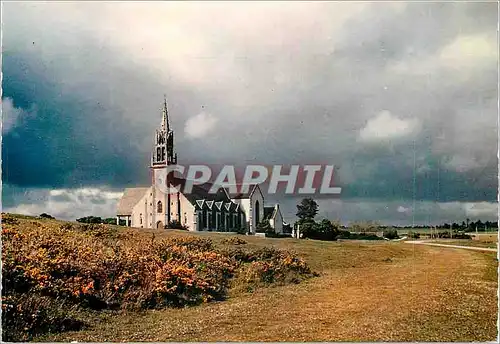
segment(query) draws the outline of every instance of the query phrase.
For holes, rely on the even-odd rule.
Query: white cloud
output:
[[[489,217],[489,218],[498,216],[498,203],[490,202],[480,202],[476,203],[466,203],[464,207],[467,215],[474,218]]]
[[[399,207],[398,205],[397,212],[400,213],[407,213],[411,211],[411,209],[400,205]]]
[[[466,67],[473,68],[497,61],[498,55],[498,48],[496,39],[497,38],[491,35],[481,34],[479,35],[466,35],[457,37],[453,42],[443,48],[439,54],[439,58],[442,64],[445,66],[456,68],[462,68]]]
[[[417,132],[419,128],[419,122],[417,118],[402,119],[393,115],[388,111],[381,111],[379,114],[367,121],[366,126],[359,131],[359,138],[363,141],[370,141],[385,140],[407,136]]]
[[[498,59],[498,50],[496,34],[488,33],[482,33],[473,35],[461,35],[457,37],[450,43],[442,48],[435,54],[427,56],[417,56],[405,60],[401,60],[394,64],[389,66],[389,71],[413,75],[434,75],[444,71],[449,71],[454,74],[449,74],[448,77],[452,77],[456,83],[458,81],[465,82],[471,75],[485,68],[489,68],[497,63]]]
[[[17,123],[20,117],[21,117],[26,113],[22,109],[14,107],[13,102],[11,98],[5,97],[7,98],[2,99],[2,133],[4,134],[9,132]]]
[[[215,127],[218,121],[218,119],[212,115],[205,112],[202,112],[197,115],[188,119],[185,125],[185,132],[187,137],[196,139],[197,138],[201,138],[205,136],[211,132]]]
[[[42,196],[39,192],[30,199],[25,199],[16,206],[4,209],[7,212],[36,216],[42,213],[47,213],[59,219],[70,220],[74,220],[77,218],[91,215],[105,217],[111,217],[115,216],[117,203],[122,196],[122,192],[116,192],[108,191],[97,188],[80,188],[78,189],[61,189],[45,190]]]

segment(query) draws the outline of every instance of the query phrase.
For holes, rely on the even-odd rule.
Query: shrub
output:
[[[291,234],[276,233],[277,232],[272,231],[270,232],[266,232],[266,237],[275,238],[290,238],[291,236]]]
[[[239,279],[253,285],[275,283],[297,282],[313,275],[304,260],[289,252],[270,248],[243,251],[239,248],[216,249],[210,239],[191,236],[176,236],[157,241],[138,235],[120,234],[119,240],[102,240],[101,235],[107,236],[114,233],[108,226],[99,224],[73,224],[49,227],[38,222],[25,220],[22,230],[12,225],[4,225],[2,232],[3,249],[2,253],[3,327],[9,329],[9,340],[28,340],[32,337],[47,331],[54,332],[78,328],[83,325],[73,314],[74,309],[139,309],[177,307],[224,299],[235,275],[247,277]],[[244,241],[239,238],[231,238],[240,245]]]
[[[317,223],[311,220],[305,220],[300,223],[300,231],[302,238],[307,238],[319,240],[325,240],[332,241],[336,240],[340,233],[339,228],[338,222],[333,222],[327,219],[323,219],[321,222]]]
[[[166,227],[166,228],[171,229],[188,230],[188,227],[184,225],[182,225],[180,221],[176,220],[171,220],[173,221],[170,221]]]
[[[273,231],[273,229],[268,219],[263,219],[257,224],[256,228],[256,232],[259,233],[266,233],[272,231]]]
[[[235,228],[236,233],[240,234],[241,235],[245,235],[249,232],[248,231],[245,227],[240,227],[236,229]]]
[[[411,231],[410,230],[407,234],[407,237],[413,239],[419,239],[420,237],[420,233]]]
[[[17,294],[13,296],[2,296],[2,340],[6,342],[19,341],[31,341],[36,335],[48,332],[58,332],[79,330],[85,326],[83,321],[76,318],[71,306],[66,309],[65,304],[53,299],[49,297],[41,296]]]
[[[6,214],[2,214],[2,219],[1,219],[3,224],[10,225],[15,225],[19,224],[19,221],[15,218],[10,215]]]
[[[385,229],[383,232],[383,237],[389,239],[395,239],[399,238],[398,233],[396,229]]]
[[[248,242],[238,237],[230,237],[232,238],[227,238],[223,240],[222,241],[223,244],[240,245],[248,244],[246,243]]]
[[[311,277],[313,274],[308,266],[303,259],[297,257],[285,251],[272,250],[265,252],[272,254],[265,259],[252,261],[249,266],[243,269],[243,273],[244,279],[247,284],[258,286],[264,284],[275,284],[298,283],[304,278]]]
[[[103,222],[102,218],[100,217],[90,216],[86,216],[88,217],[84,217],[76,219],[77,222],[83,223],[87,223],[98,224]]]

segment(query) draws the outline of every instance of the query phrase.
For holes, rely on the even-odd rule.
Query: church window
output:
[[[140,224],[142,225],[143,224],[142,213],[140,215]]]
[[[158,163],[160,161],[162,161],[161,156],[161,149],[159,146],[157,149],[157,159]]]
[[[161,147],[161,161],[164,161],[165,159],[165,147]]]
[[[164,133],[159,133],[158,138],[158,144],[164,144],[165,142],[165,138],[163,134]]]
[[[158,201],[157,206],[157,211],[158,213],[162,213],[163,210],[162,203],[161,201]]]

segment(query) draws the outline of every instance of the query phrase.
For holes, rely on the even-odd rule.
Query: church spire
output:
[[[166,130],[168,133],[170,131],[170,127],[169,122],[167,104],[166,95],[164,95],[164,102],[163,106],[162,115],[161,129],[163,130],[167,129]]]

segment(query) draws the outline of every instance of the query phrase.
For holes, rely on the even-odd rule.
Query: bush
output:
[[[242,245],[247,244],[247,241],[244,240],[238,237],[232,237],[230,238],[229,238],[222,240],[222,243],[225,244],[238,245]]]
[[[173,221],[170,221],[166,227],[166,228],[171,229],[188,230],[188,227],[184,225],[182,225],[180,221],[176,220],[171,220]]]
[[[256,232],[259,233],[266,233],[272,231],[273,231],[273,229],[268,219],[264,219],[258,223],[256,227]]]
[[[453,236],[453,238],[460,239],[471,239],[473,238],[469,235],[465,233],[454,233]]]
[[[246,235],[248,231],[245,227],[242,227],[235,229],[236,233],[240,234],[241,235]]]
[[[248,284],[258,286],[264,284],[275,284],[298,283],[304,278],[310,277],[314,275],[304,260],[284,251],[277,251],[269,251],[266,253],[271,253],[267,258],[254,261],[243,270],[244,281]]]
[[[348,231],[344,230],[340,230],[339,232],[338,239],[354,240],[383,240],[382,238],[374,234],[368,233],[352,233]]]
[[[31,295],[18,294],[11,296],[2,296],[2,340],[6,342],[19,341],[31,341],[36,335],[48,332],[58,332],[79,330],[85,326],[84,322],[75,316],[71,306],[66,308],[64,303],[61,303],[49,297]]]
[[[413,239],[419,239],[420,237],[420,233],[411,231],[410,230],[407,234],[407,237]]]
[[[383,231],[383,237],[389,239],[395,239],[399,238],[399,237],[398,233],[396,229],[387,229]]]
[[[84,217],[76,219],[76,221],[82,223],[95,224],[99,224],[103,222],[102,218],[100,217],[90,216],[86,216],[88,217]]]
[[[39,215],[40,218],[51,219],[55,219],[54,217],[48,214],[44,213],[43,213]]]
[[[29,340],[34,336],[49,331],[55,332],[70,329],[77,329],[84,325],[73,314],[74,309],[143,309],[187,306],[225,298],[235,275],[239,276],[240,280],[253,285],[276,283],[298,282],[313,275],[305,262],[291,252],[269,248],[243,251],[239,248],[217,249],[210,239],[191,236],[176,236],[157,241],[138,234],[119,233],[119,240],[102,240],[102,236],[108,236],[114,233],[108,226],[99,224],[65,224],[58,227],[49,227],[35,221],[26,222],[19,228],[5,224],[2,233],[3,248],[2,255],[3,328],[8,330],[9,340]],[[239,238],[231,238],[240,244],[244,241]]]
[[[270,232],[266,232],[265,236],[271,238],[290,238],[291,236],[291,234],[276,233],[277,232],[272,231]]]
[[[339,225],[337,222],[333,222],[327,219],[323,219],[321,222],[317,223],[311,220],[305,220],[300,223],[300,231],[302,238],[307,238],[319,240],[323,240],[332,241],[336,240],[340,233],[339,229]]]

